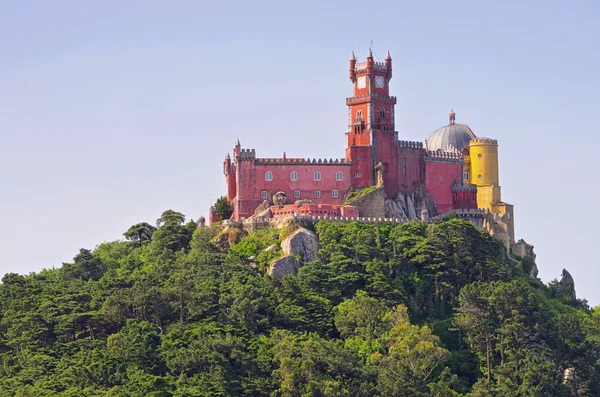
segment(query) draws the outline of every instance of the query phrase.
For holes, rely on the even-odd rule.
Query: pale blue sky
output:
[[[477,135],[496,138],[500,141],[502,199],[515,205],[516,234],[535,245],[542,280],[559,278],[563,266],[573,274],[579,296],[600,305],[597,227],[599,138],[598,129],[600,49],[600,3],[593,1],[305,1],[299,2],[267,1],[24,1],[0,2],[0,203],[3,213],[0,229],[0,273],[36,271],[70,261],[81,247],[92,248],[100,242],[118,239],[129,226],[140,221],[154,222],[164,209],[174,209],[194,218],[206,213],[211,201],[224,193],[222,161],[237,137],[260,156],[334,157],[343,157],[347,112],[344,99],[351,94],[347,60],[353,48],[362,61],[372,39],[376,58],[383,59],[388,48],[394,60],[393,94],[398,97],[397,126],[401,139],[424,141],[432,131],[447,123],[447,114],[453,102],[458,122],[467,122]]]

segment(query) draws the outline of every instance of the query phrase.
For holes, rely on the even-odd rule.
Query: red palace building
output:
[[[396,97],[389,94],[389,82],[392,77],[392,59],[388,51],[385,62],[375,62],[370,48],[365,62],[357,62],[353,52],[350,61],[349,76],[353,86],[353,96],[345,99],[348,109],[348,128],[345,134],[346,148],[344,158],[320,160],[300,158],[261,158],[256,156],[255,149],[243,149],[238,139],[233,150],[233,156],[226,155],[223,167],[227,188],[226,198],[232,202],[234,210],[232,217],[236,221],[254,215],[255,209],[266,200],[272,205],[272,196],[279,192],[285,193],[288,201],[308,200],[320,207],[340,208],[349,193],[382,182],[387,198],[392,199],[400,193],[413,192],[417,189],[425,190],[435,203],[435,213],[440,214],[459,208],[477,208],[477,188],[469,183],[468,171],[463,170],[469,142],[476,137],[467,125],[454,123],[454,112],[450,113],[450,124],[437,130],[426,143],[399,140],[395,125],[395,113]],[[216,221],[216,212],[211,210],[210,221]]]

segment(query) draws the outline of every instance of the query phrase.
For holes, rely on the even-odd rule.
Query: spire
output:
[[[229,153],[227,153],[225,159],[225,161],[229,161],[230,160],[230,156]]]
[[[352,51],[352,54],[350,60],[352,61],[356,61],[356,59],[354,51]]]
[[[392,59],[390,53],[388,49],[387,53],[386,60],[390,60]]]
[[[237,138],[235,146],[237,147],[241,146],[239,139],[240,138]]]
[[[452,108],[449,114],[449,120],[450,124],[454,124],[455,122],[455,113]]]
[[[373,56],[372,49],[369,47],[367,58],[372,58]]]

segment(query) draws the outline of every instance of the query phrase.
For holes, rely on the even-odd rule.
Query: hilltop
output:
[[[198,226],[178,212],[168,210],[154,224],[138,223],[124,233],[125,240],[103,243],[92,250],[84,249],[61,267],[27,275],[7,274],[0,285],[0,395],[29,396],[488,396],[600,396],[600,308],[590,309],[584,300],[576,300],[571,287],[554,281],[546,285],[532,276],[532,259],[506,255],[505,245],[471,223],[451,216],[437,223],[409,222],[400,224],[341,222],[289,223],[250,232],[234,227]],[[274,274],[273,265],[284,258],[292,263],[290,275]],[[289,238],[301,234],[314,242],[314,246],[297,249]]]

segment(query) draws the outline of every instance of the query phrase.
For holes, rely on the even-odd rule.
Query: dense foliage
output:
[[[101,244],[92,251],[83,248],[70,264],[26,276],[6,274],[0,287],[0,396],[354,396],[600,396],[600,310],[589,310],[585,303],[558,296],[554,283],[548,287],[525,275],[526,261],[508,270],[503,245],[469,223],[454,218],[438,224],[409,223],[400,225],[321,222],[311,226],[320,238],[319,260],[304,265],[296,275],[273,281],[264,270],[280,251],[264,249],[283,240],[290,227],[247,234],[237,229],[198,228],[175,211],[165,211],[154,227],[146,222],[135,225],[124,233],[126,240]],[[563,383],[566,369],[574,371],[573,379]]]

